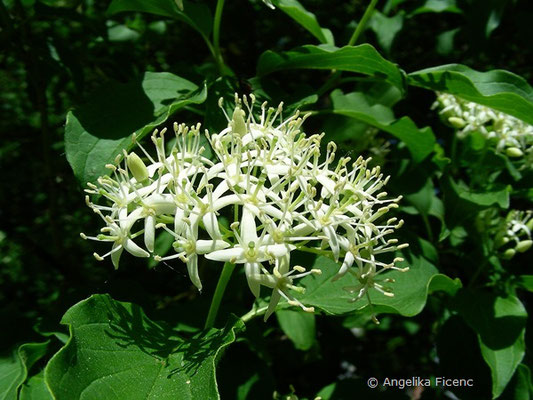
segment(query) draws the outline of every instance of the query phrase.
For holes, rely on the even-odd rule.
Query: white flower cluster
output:
[[[301,266],[290,266],[291,251],[298,250],[322,254],[343,262],[336,279],[349,272],[356,276],[360,283],[356,295],[359,300],[371,287],[391,297],[391,290],[376,282],[376,275],[389,269],[406,270],[394,266],[401,258],[386,263],[378,260],[379,254],[396,251],[407,246],[387,237],[404,222],[393,217],[380,224],[381,218],[396,206],[400,198],[389,199],[381,189],[387,182],[379,168],[366,168],[369,160],[342,158],[335,163],[336,144],[328,143],[326,154],[321,153],[321,135],[307,136],[300,130],[305,117],[298,114],[282,120],[282,104],[276,110],[262,103],[259,121],[253,115],[255,96],[236,98],[236,107],[226,129],[217,134],[206,134],[217,161],[205,157],[200,142],[200,126],[174,125],[175,141],[170,150],[166,150],[165,139],[166,129],[151,135],[157,154],[153,156],[138,143],[139,148],[149,162],[148,167],[136,153],[124,154],[124,162],[109,166],[113,175],[100,177],[97,185],[91,184],[88,193],[105,197],[110,204],[97,206],[87,198],[87,203],[107,224],[96,237],[81,237],[113,243],[111,251],[97,259],[110,256],[116,268],[123,249],[137,257],[153,257],[157,260],[179,259],[186,263],[191,281],[200,290],[202,285],[198,272],[198,256],[202,255],[211,260],[243,265],[250,290],[259,297],[261,285],[273,290],[265,320],[270,315],[281,298],[312,313],[313,308],[304,306],[291,292],[302,293],[304,289],[295,285],[294,281],[309,274],[320,274],[320,270],[307,271]],[[159,230],[165,230],[174,237],[174,254],[163,256],[154,253],[155,236]],[[144,246],[134,241],[141,235],[144,239]]]
[[[444,93],[437,93],[437,99],[432,108],[434,109],[439,108],[442,116],[453,126],[458,129],[457,134],[460,138],[464,138],[472,132],[476,131],[481,133],[485,138],[496,141],[496,150],[504,152],[510,157],[524,157],[528,166],[533,165],[533,126],[526,123],[512,116],[485,106],[472,102],[467,101],[453,95]]]
[[[525,211],[511,210],[502,224],[496,236],[496,243],[497,247],[506,249],[503,253],[503,258],[507,259],[511,259],[517,252],[522,253],[526,251],[532,247],[533,243],[531,232],[533,228],[533,211]]]

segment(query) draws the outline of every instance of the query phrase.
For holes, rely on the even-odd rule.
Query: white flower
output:
[[[262,262],[269,260],[273,262],[277,259],[284,256],[296,247],[295,246],[280,244],[269,244],[269,237],[264,234],[260,237],[257,236],[257,230],[255,220],[255,215],[244,206],[242,220],[240,224],[241,230],[240,236],[236,231],[235,234],[238,242],[232,249],[218,250],[206,255],[206,258],[217,261],[228,262],[235,264],[244,264],[245,271],[250,289],[255,296],[259,298],[259,283],[251,278],[260,273],[260,266]]]
[[[306,307],[290,293],[291,290],[301,294],[305,294],[305,288],[300,287],[293,285],[293,280],[301,278],[310,274],[321,274],[321,270],[316,269],[306,272],[304,267],[296,266],[290,271],[290,259],[289,252],[283,256],[276,259],[276,263],[271,274],[265,270],[261,273],[254,274],[251,278],[256,283],[272,289],[272,293],[264,319],[266,321],[274,311],[281,298],[283,298],[291,305],[300,307],[304,312],[314,312],[314,307]],[[300,272],[294,276],[294,272]]]
[[[511,210],[498,228],[495,238],[496,245],[503,253],[503,258],[507,259],[511,259],[517,252],[522,253],[530,249],[533,245],[532,234],[531,232],[533,228],[533,212],[529,210],[525,211]]]
[[[203,157],[199,126],[174,125],[175,141],[171,148],[167,148],[165,138],[166,130],[155,131],[151,138],[157,152],[154,157],[133,138],[144,156],[124,153],[122,167],[120,160],[109,166],[113,176],[101,178],[87,190],[90,194],[103,195],[109,204],[99,205],[88,202],[89,206],[102,217],[107,226],[102,229],[107,235],[99,235],[91,239],[114,242],[110,253],[116,267],[122,249],[141,257],[153,256],[157,261],[179,259],[186,264],[192,283],[200,290],[202,285],[198,270],[198,257],[202,255],[209,260],[242,264],[252,295],[258,297],[262,286],[273,290],[266,318],[282,298],[306,311],[312,310],[291,295],[291,291],[303,292],[293,281],[319,270],[306,271],[303,267],[290,267],[290,253],[295,250],[312,252],[342,261],[336,278],[348,273],[355,274],[362,285],[358,292],[364,294],[370,288],[386,291],[372,279],[381,272],[396,268],[394,262],[386,264],[378,260],[380,253],[393,252],[406,246],[386,237],[403,223],[391,217],[384,225],[378,221],[394,207],[400,198],[387,199],[387,194],[381,190],[388,180],[377,168],[368,169],[368,161],[359,157],[353,164],[349,158],[336,159],[336,144],[328,143],[324,158],[321,151],[321,142],[324,134],[307,136],[301,129],[306,117],[296,113],[288,118],[282,119],[283,107],[269,108],[265,102],[260,107],[259,118],[254,117],[255,96],[236,98],[234,112],[227,116],[228,126],[220,132],[206,136],[214,154],[214,160]],[[156,236],[162,229],[174,236],[173,255],[154,254]],[[133,241],[140,235],[144,235],[144,248]]]
[[[503,152],[508,156],[512,158],[523,158],[524,163],[523,168],[533,166],[533,126],[512,116],[482,105],[464,100],[456,96],[444,93],[437,93],[437,99],[431,108],[440,108],[439,112],[450,124],[456,128],[458,137],[463,138],[474,132],[479,132],[487,139],[495,142],[497,151]]]

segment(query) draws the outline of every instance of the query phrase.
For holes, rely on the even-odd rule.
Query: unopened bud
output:
[[[533,245],[533,241],[531,240],[521,240],[515,247],[516,251],[522,253],[528,250]]]
[[[247,129],[246,124],[244,119],[245,113],[241,108],[237,106],[234,111],[233,113],[232,120],[230,123],[231,129],[232,127],[233,132],[243,136],[247,133]]]
[[[450,117],[449,119],[448,117],[448,122],[455,128],[459,129],[463,128],[466,124],[466,123],[462,118],[454,117]]]
[[[127,165],[134,178],[139,182],[145,181],[148,177],[148,171],[146,166],[142,160],[138,155],[134,153],[130,153],[127,157]]]
[[[507,249],[503,254],[503,258],[507,260],[510,260],[516,253],[515,249]]]
[[[506,149],[506,152],[507,156],[516,158],[519,157],[523,156],[523,153],[519,148],[515,147],[510,147]]]

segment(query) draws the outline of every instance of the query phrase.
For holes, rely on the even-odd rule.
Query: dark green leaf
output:
[[[509,195],[511,188],[507,186],[502,189],[483,192],[477,192],[473,191],[465,184],[461,182],[457,183],[450,178],[449,179],[449,184],[454,193],[461,201],[480,208],[485,208],[496,205],[504,209],[509,208]]]
[[[449,64],[419,71],[408,74],[408,84],[442,92],[451,93],[469,101],[484,105],[514,116],[528,123],[533,125],[533,89],[523,78],[510,72],[502,70],[494,70],[486,72],[480,72],[463,65],[455,64]]]
[[[213,329],[191,337],[184,338],[164,324],[151,321],[144,313],[140,307],[133,304],[115,301],[107,295],[94,295],[69,309],[62,319],[62,323],[70,325],[71,339],[50,361],[45,371],[45,380],[57,400],[102,399],[126,399],[130,400],[145,399],[171,400],[180,399],[219,399],[215,372],[215,365],[222,350],[235,340],[236,331],[242,327],[242,321],[231,322],[223,330]]]
[[[316,337],[315,318],[314,314],[308,313],[302,311],[280,310],[275,313],[281,328],[284,332],[294,344],[297,349],[302,350],[308,350],[313,346]]]
[[[454,49],[454,44],[455,38],[460,29],[456,28],[443,32],[437,36],[436,41],[436,50],[438,54],[443,55],[449,55]]]
[[[183,10],[180,10],[175,0],[113,0],[107,10],[108,15],[113,15],[122,12],[130,11],[137,12],[144,12],[176,19],[186,23],[206,37],[210,35],[212,28],[212,18],[210,10],[206,4],[190,2],[186,0],[183,0]]]
[[[423,214],[428,215],[431,209],[433,201],[436,198],[433,185],[431,179],[428,179],[425,185],[421,189],[414,193],[410,193],[405,195],[404,197],[408,203],[412,204],[418,211],[419,213]]]
[[[404,13],[399,13],[392,17],[388,17],[376,10],[372,16],[371,20],[369,22],[369,26],[375,33],[379,44],[384,49],[386,53],[390,52],[394,40],[396,36],[401,30],[403,26],[404,17]]]
[[[426,158],[433,150],[435,143],[435,138],[433,133],[429,127],[421,129],[417,128],[415,124],[410,118],[406,117],[396,120],[391,109],[380,104],[370,105],[366,97],[361,93],[350,93],[345,95],[339,90],[335,90],[331,95],[334,113],[351,117],[367,123],[391,134],[404,142],[407,146],[412,155],[414,161],[419,162]]]
[[[272,3],[308,31],[322,43],[334,45],[333,35],[329,29],[321,28],[314,14],[308,11],[296,0],[272,0]]]
[[[533,292],[533,275],[521,275],[519,278],[518,284],[519,286],[520,287],[527,290],[531,292]]]
[[[327,45],[314,46],[308,45],[289,51],[281,53],[267,51],[261,55],[258,63],[257,74],[261,76],[280,70],[291,69],[305,69],[334,70],[362,73],[388,82],[400,89],[403,93],[405,89],[404,75],[398,67],[385,59],[371,46],[371,45],[364,44],[357,46],[347,46],[340,48]]]
[[[485,361],[491,369],[493,398],[497,398],[502,393],[525,354],[525,326],[527,318],[527,313],[521,302],[515,296],[500,297],[491,293],[471,290],[462,290],[456,297],[458,310],[471,328],[477,333],[482,355]]]
[[[142,79],[126,84],[113,83],[97,91],[86,104],[68,113],[65,131],[65,145],[67,158],[76,176],[83,184],[94,180],[98,177],[107,173],[105,164],[112,163],[115,157],[124,150],[132,147],[131,135],[134,131],[139,139],[164,122],[178,110],[191,103],[202,103],[206,98],[206,88],[200,89],[193,83],[170,73],[156,73],[146,72]]]
[[[41,343],[28,343],[20,346],[8,357],[0,358],[0,400],[16,400],[18,397],[18,391],[20,387],[25,381],[28,375],[29,369],[41,358],[46,354],[47,348],[49,341]]]
[[[456,6],[456,0],[426,0],[424,5],[415,9],[410,15],[411,16],[424,13],[440,13],[445,12],[458,13],[462,13],[462,10]]]

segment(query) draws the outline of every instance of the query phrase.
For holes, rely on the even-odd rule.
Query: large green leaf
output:
[[[284,332],[294,344],[296,348],[304,351],[310,349],[315,342],[316,336],[315,318],[314,314],[307,313],[302,311],[284,310],[278,310],[276,313],[277,318],[281,328]]]
[[[527,319],[527,312],[519,299],[513,296],[499,297],[492,293],[470,290],[462,290],[456,297],[458,310],[471,328],[477,333],[482,355],[491,370],[492,380],[492,390],[493,398],[497,398],[504,390],[524,356],[525,352],[525,327]]]
[[[212,28],[212,18],[210,10],[206,4],[190,2],[186,0],[181,1],[183,8],[178,7],[178,2],[174,0],[113,0],[109,6],[107,11],[108,15],[113,15],[117,13],[128,11],[139,12],[144,12],[176,19],[186,23],[198,31],[205,37],[210,35]]]
[[[430,127],[419,129],[409,117],[403,117],[397,120],[394,115],[391,109],[380,104],[371,105],[365,95],[357,92],[345,94],[339,89],[332,92],[331,97],[333,104],[333,112],[339,114],[354,118],[374,126],[393,135],[404,142],[411,153],[414,161],[419,162],[426,158],[434,149],[435,141],[435,137]]]
[[[107,173],[105,164],[112,163],[117,154],[132,147],[131,135],[134,131],[139,139],[150,132],[157,126],[165,121],[178,110],[191,103],[200,103],[206,100],[206,89],[198,87],[189,81],[169,73],[158,73],[146,72],[141,79],[126,84],[116,83],[110,84],[93,94],[86,104],[68,113],[65,131],[65,145],[67,158],[76,176],[83,184]]]
[[[401,267],[409,266],[410,270],[406,272],[393,271],[383,274],[383,278],[392,278],[396,281],[392,286],[395,296],[391,297],[385,296],[370,288],[369,293],[375,312],[395,313],[407,316],[417,315],[424,307],[427,299],[428,293],[440,290],[453,295],[461,286],[461,282],[440,274],[435,267],[425,259],[411,256],[409,261],[401,263]],[[306,305],[313,306],[329,314],[344,314],[362,309],[368,305],[368,299],[364,298],[352,303],[353,296],[343,288],[359,285],[357,279],[348,273],[342,278],[336,281],[331,280],[337,273],[340,266],[331,259],[324,257],[319,257],[312,266],[321,270],[322,274],[317,276],[311,275],[302,279],[299,283],[306,288],[305,294],[296,296]]]
[[[267,51],[261,55],[258,63],[257,72],[260,77],[276,71],[290,69],[311,69],[347,71],[365,74],[391,83],[404,93],[405,87],[405,81],[403,73],[396,65],[385,59],[369,44],[364,44],[357,46],[347,46],[340,48],[328,45],[322,45],[316,46],[308,45],[290,51],[279,53]]]
[[[44,379],[44,371],[39,372],[41,373],[31,377],[22,387],[19,400],[54,400],[51,394],[46,386]]]
[[[11,355],[0,359],[0,400],[16,400],[18,397],[18,392],[20,387],[27,378],[29,369],[41,358],[45,355],[49,341],[42,343],[31,343],[23,344],[13,351]]]
[[[408,74],[408,84],[442,92],[451,93],[469,101],[484,105],[514,116],[528,123],[533,125],[533,89],[523,78],[510,72],[502,70],[494,70],[486,72],[480,72],[463,65],[455,64],[450,64],[418,71]]]
[[[272,3],[308,31],[322,43],[334,45],[333,35],[329,29],[321,28],[314,14],[308,11],[296,0],[272,0]]]
[[[56,400],[99,400],[126,399],[130,400],[145,399],[171,400],[180,399],[219,399],[215,372],[215,365],[223,349],[235,340],[236,331],[242,327],[242,321],[231,322],[222,330],[214,329],[186,338],[163,323],[151,321],[137,305],[115,301],[107,295],[94,295],[69,309],[62,319],[62,323],[69,325],[71,337],[68,343],[51,359],[45,371],[45,379]]]

